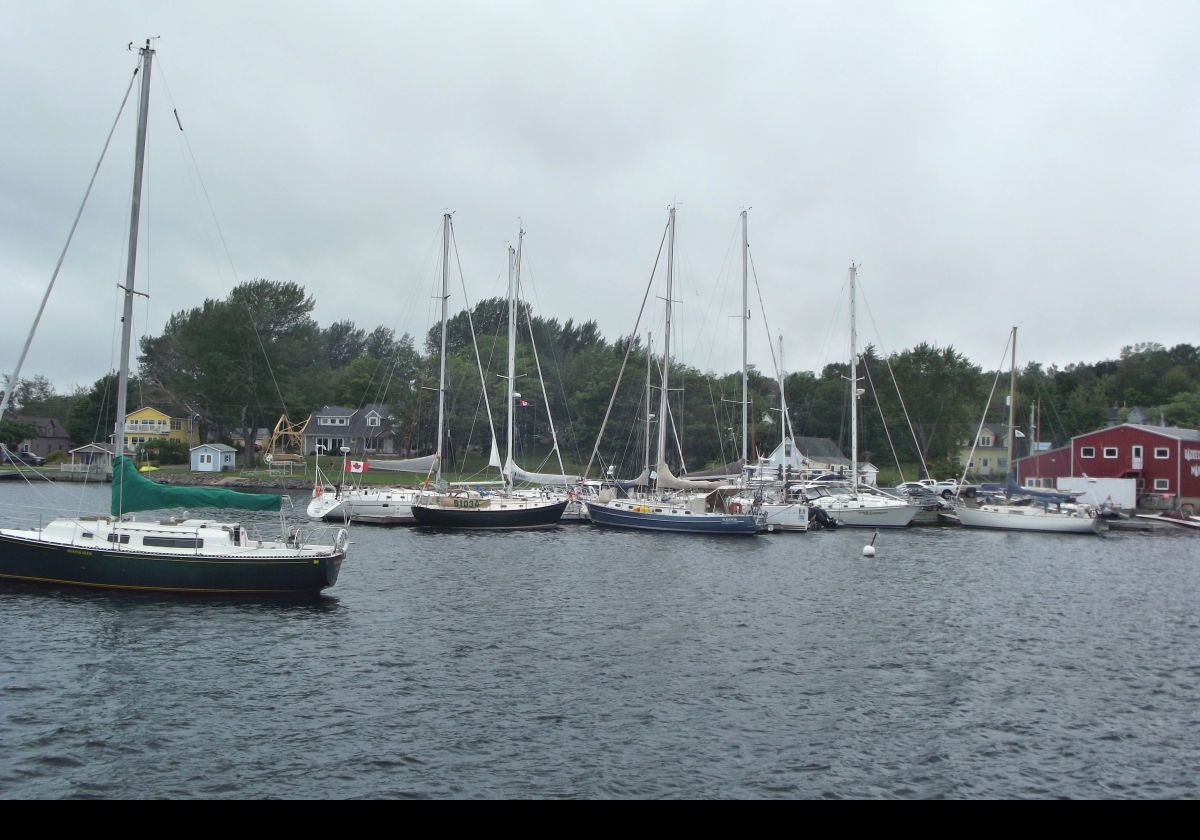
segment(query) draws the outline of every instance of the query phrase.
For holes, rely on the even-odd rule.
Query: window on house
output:
[[[182,420],[172,419],[170,422],[170,427],[172,431],[178,431],[182,430]]]
[[[997,467],[1001,469],[1007,469],[1007,457],[997,457]]]
[[[1170,451],[1168,447],[1156,447],[1154,450],[1154,459],[1165,460],[1170,458]]]
[[[1118,447],[1103,447],[1103,457],[1106,459],[1116,459],[1118,456]]]
[[[980,436],[980,446],[985,447],[992,447],[992,438],[989,436]]]
[[[986,469],[987,468],[989,467],[989,458],[983,458],[982,461],[982,467]]]
[[[1085,458],[1089,459],[1095,457],[1095,447],[1082,447],[1080,453],[1081,458]]]
[[[370,427],[376,427],[380,426],[381,418],[376,415],[370,415],[367,419],[367,425]]]
[[[1166,491],[1170,490],[1170,479],[1166,478],[1154,478],[1154,491]]]
[[[1136,459],[1139,459],[1143,457],[1143,453],[1144,451],[1142,445],[1136,445],[1131,448],[1131,456]]]

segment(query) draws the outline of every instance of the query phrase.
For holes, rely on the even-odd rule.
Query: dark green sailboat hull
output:
[[[279,557],[209,557],[96,550],[0,535],[0,578],[31,582],[128,590],[188,593],[271,595],[314,595],[336,583],[345,554],[341,553],[319,558]]]

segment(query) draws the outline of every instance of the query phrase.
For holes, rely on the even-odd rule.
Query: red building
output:
[[[1059,477],[1130,478],[1137,480],[1138,506],[1154,508],[1175,508],[1190,505],[1194,511],[1200,509],[1200,431],[1170,427],[1125,424],[1074,436],[1069,446],[1016,460],[1018,484],[1052,486]]]

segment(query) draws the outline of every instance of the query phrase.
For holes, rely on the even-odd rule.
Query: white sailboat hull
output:
[[[831,497],[812,500],[810,503],[821,508],[842,526],[853,527],[883,527],[900,528],[907,527],[918,512],[916,508],[900,501],[894,504],[882,504],[874,497]]]
[[[1051,511],[1039,507],[1019,505],[983,505],[977,508],[961,507],[955,511],[963,527],[1055,533],[1098,534],[1103,520],[1075,512],[1065,513]]]
[[[327,491],[321,496],[313,498],[308,507],[307,514],[311,519],[322,519],[328,521],[349,521],[360,524],[400,525],[416,523],[411,506],[421,495],[419,491],[405,489],[389,488],[380,490],[343,490],[339,495]]]

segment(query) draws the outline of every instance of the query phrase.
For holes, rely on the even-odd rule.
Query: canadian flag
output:
[[[354,474],[359,474],[367,472],[369,467],[369,461],[361,461],[347,460],[345,463],[345,470]]]

